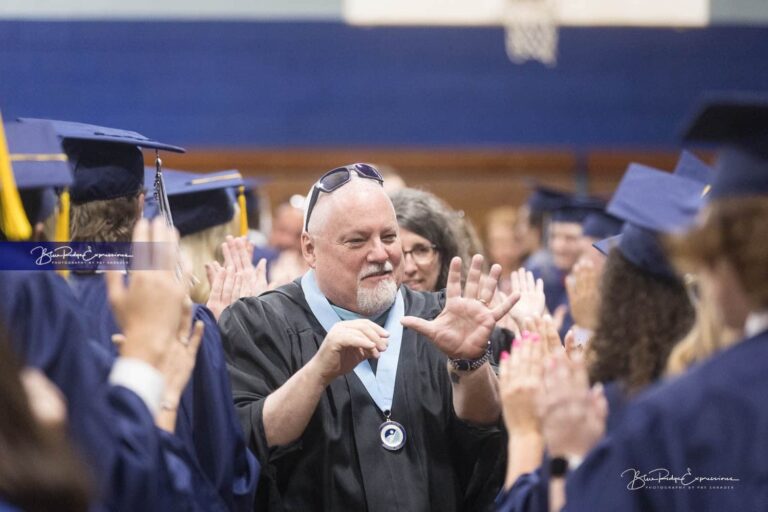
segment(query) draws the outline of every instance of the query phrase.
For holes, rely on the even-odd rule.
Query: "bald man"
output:
[[[329,171],[314,185],[309,195],[301,241],[303,256],[311,269],[301,278],[272,292],[238,301],[223,313],[220,324],[229,361],[235,402],[250,445],[264,465],[256,509],[275,511],[432,511],[482,510],[488,507],[500,485],[504,443],[499,429],[500,409],[495,375],[489,363],[489,343],[496,321],[512,307],[512,298],[492,309],[489,305],[501,268],[494,266],[489,275],[482,275],[482,257],[474,258],[463,292],[460,280],[460,259],[453,261],[445,293],[414,292],[402,286],[403,256],[395,212],[374,166],[356,163]]]

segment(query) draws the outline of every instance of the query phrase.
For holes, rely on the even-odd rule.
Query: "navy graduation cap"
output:
[[[705,163],[692,153],[686,150],[682,151],[673,173],[676,175],[706,184],[712,184],[714,177],[714,172],[713,168]]]
[[[550,212],[562,207],[563,203],[567,201],[570,196],[570,193],[541,185],[533,185],[533,190],[527,201],[527,204],[532,214],[539,215]]]
[[[614,236],[619,234],[623,225],[622,220],[604,211],[597,211],[588,214],[585,218],[582,224],[583,232],[581,233],[585,236],[596,239],[603,239]]]
[[[675,275],[670,266],[662,248],[658,235],[683,230],[693,222],[703,202],[703,198],[707,185],[700,182],[638,164],[631,163],[607,207],[607,212],[626,221],[619,239],[618,248],[626,258],[636,265],[653,274],[673,279]],[[602,248],[598,246],[601,251],[611,243],[606,242]]]
[[[49,123],[55,131],[64,141],[64,148],[68,155],[75,175],[75,181],[71,189],[72,202],[78,203],[127,197],[138,194],[143,188],[144,174],[143,156],[139,148],[184,152],[183,148],[152,140],[136,132],[81,123],[64,121],[22,118],[21,122],[30,124]]]
[[[709,197],[713,199],[768,194],[768,94],[729,93],[710,97],[704,100],[684,132],[684,141],[689,142],[715,143],[722,148],[715,166],[715,176]]]
[[[233,203],[236,199],[230,194],[231,190],[236,189],[241,190],[244,186],[242,175],[236,170],[227,170],[204,174],[199,174],[180,171],[164,170],[166,190],[175,226],[183,236],[199,232],[211,227],[231,221],[235,212]]]
[[[3,232],[11,239],[28,239],[32,234],[30,222],[39,222],[50,216],[58,202],[58,198],[54,189],[64,190],[62,200],[62,214],[58,220],[56,238],[63,240],[68,239],[68,196],[65,189],[72,184],[73,179],[67,158],[62,149],[61,143],[51,125],[47,123],[40,123],[29,125],[15,121],[3,123],[5,147],[2,152],[7,152],[5,156],[0,155],[8,164],[7,175],[2,176]],[[23,210],[17,208],[19,199]]]
[[[560,201],[560,205],[552,211],[551,222],[558,222],[581,223],[591,214],[604,212],[605,207],[605,203],[597,198],[576,196],[567,196]]]
[[[18,189],[29,189],[51,187],[68,187],[72,184],[73,179],[66,154],[63,152],[61,143],[51,125],[46,123],[27,124],[16,121],[11,121],[4,124],[10,159]]]

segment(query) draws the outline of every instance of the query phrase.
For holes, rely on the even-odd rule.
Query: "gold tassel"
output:
[[[70,232],[69,228],[70,220],[70,194],[68,189],[64,189],[60,195],[60,205],[59,212],[57,216],[55,232],[55,242],[70,242]],[[69,270],[65,268],[57,270],[58,274],[65,279],[68,279],[69,275]]]
[[[70,242],[70,231],[69,227],[70,221],[70,195],[68,190],[64,189],[60,195],[60,210],[57,217],[55,235],[55,241],[60,242]]]
[[[0,115],[0,228],[8,239],[13,241],[20,240],[28,240],[32,234],[32,228],[26,216],[15,181],[11,165],[9,151],[7,145],[2,117]]]
[[[244,236],[244,237],[248,235],[248,218],[246,206],[245,189],[243,185],[238,188],[238,202],[240,210],[240,236]]]

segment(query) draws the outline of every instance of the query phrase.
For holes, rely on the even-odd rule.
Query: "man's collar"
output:
[[[384,312],[374,318],[369,318],[349,310],[337,306],[329,301],[329,303],[341,320],[350,320],[366,318],[381,326],[385,324],[392,307],[387,308]]]

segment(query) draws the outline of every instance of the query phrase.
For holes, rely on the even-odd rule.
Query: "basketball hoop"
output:
[[[518,64],[531,60],[538,61],[549,67],[554,67],[557,62],[558,30],[556,6],[555,0],[505,0],[504,20],[506,52],[511,61]]]

